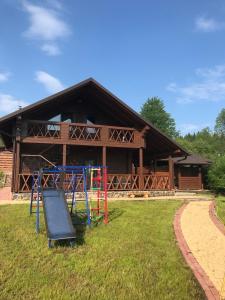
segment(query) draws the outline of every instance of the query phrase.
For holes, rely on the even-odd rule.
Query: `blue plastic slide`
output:
[[[72,222],[67,203],[65,198],[65,194],[63,190],[49,189],[43,189],[42,193],[43,207],[46,226],[49,247],[52,246],[51,242],[57,240],[61,240],[70,239],[71,243],[73,242],[76,237],[76,233],[74,228]]]

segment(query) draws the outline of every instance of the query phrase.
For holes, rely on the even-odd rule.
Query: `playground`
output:
[[[30,216],[35,213],[36,219],[36,233],[39,234],[40,230],[40,215],[43,211],[49,248],[53,247],[53,242],[68,240],[73,247],[76,243],[77,236],[73,224],[73,219],[77,222],[75,225],[91,227],[102,221],[106,224],[108,223],[107,179],[107,167],[103,166],[53,166],[55,167],[41,169],[33,173],[32,178],[32,186],[30,202]],[[78,201],[77,196],[78,191],[83,194],[83,198]]]
[[[29,217],[29,204],[0,206],[0,224],[1,228],[0,235],[0,279],[1,299],[52,299],[88,299],[91,295],[91,299],[206,299],[191,271],[186,265],[180,251],[177,247],[172,225],[175,212],[181,206],[181,201],[115,201],[109,203],[109,221],[107,225],[101,224],[90,229],[86,226],[78,232],[78,244],[76,248],[72,248],[66,244],[61,244],[49,250],[46,241],[46,230],[44,224],[44,215],[40,214],[40,232],[38,236],[35,231],[35,217]]]

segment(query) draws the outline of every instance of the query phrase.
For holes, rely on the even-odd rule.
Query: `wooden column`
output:
[[[169,161],[168,159],[169,165],[169,172],[170,186],[170,190],[173,190],[174,188],[174,164],[173,160],[171,156],[169,156]]]
[[[106,146],[103,146],[102,149],[102,165],[105,166],[106,166],[107,162],[106,155]]]
[[[178,174],[178,189],[181,189],[181,183],[180,185],[181,177],[181,168],[178,164],[177,166]]]
[[[15,179],[15,169],[16,153],[16,142],[14,138],[13,140],[13,158],[12,171],[12,175],[11,188],[11,192],[15,192],[15,184],[16,186]]]
[[[143,148],[139,148],[139,172],[140,178],[139,185],[139,189],[142,190],[144,189],[144,185],[143,170]]]
[[[63,144],[63,161],[62,162],[63,166],[66,166],[67,162],[67,158],[66,160],[67,156],[67,145],[65,144]]]
[[[198,170],[199,184],[200,189],[203,189],[202,174],[202,170],[201,166],[198,166],[199,169]]]
[[[16,141],[16,154],[15,169],[15,192],[18,192],[19,190],[19,181],[20,165],[20,142],[18,141]]]

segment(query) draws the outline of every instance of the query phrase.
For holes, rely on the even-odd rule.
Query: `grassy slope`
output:
[[[64,246],[60,246],[51,250],[47,248],[44,226],[40,235],[36,236],[34,228],[34,217],[28,217],[28,205],[6,206],[0,207],[0,299],[102,299],[204,299],[204,295],[189,269],[185,264],[178,248],[177,248],[173,232],[172,221],[176,210],[181,203],[175,201],[165,202],[139,202],[116,202],[110,203],[111,221],[107,226],[101,225],[85,232],[84,244],[80,238],[80,245],[74,249]]]

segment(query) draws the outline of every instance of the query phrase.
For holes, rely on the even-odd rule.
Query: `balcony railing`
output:
[[[87,125],[72,124],[70,125],[69,126],[69,139],[82,140],[100,141],[101,139],[101,127],[97,126],[90,126],[89,124],[87,128]]]
[[[32,137],[47,137],[47,138],[51,137],[56,138],[60,138],[61,132],[61,125],[60,123],[50,122],[45,122],[33,121],[27,123],[27,136]]]
[[[108,145],[126,147],[144,147],[144,140],[142,134],[138,131],[133,128],[125,127],[110,126],[100,125],[93,125],[78,123],[72,123],[40,121],[28,120],[30,121],[25,121],[22,127],[22,135],[24,142],[35,142],[30,139],[34,139],[38,142],[48,143],[50,139],[52,143],[58,144],[69,143],[67,144],[94,145]]]

